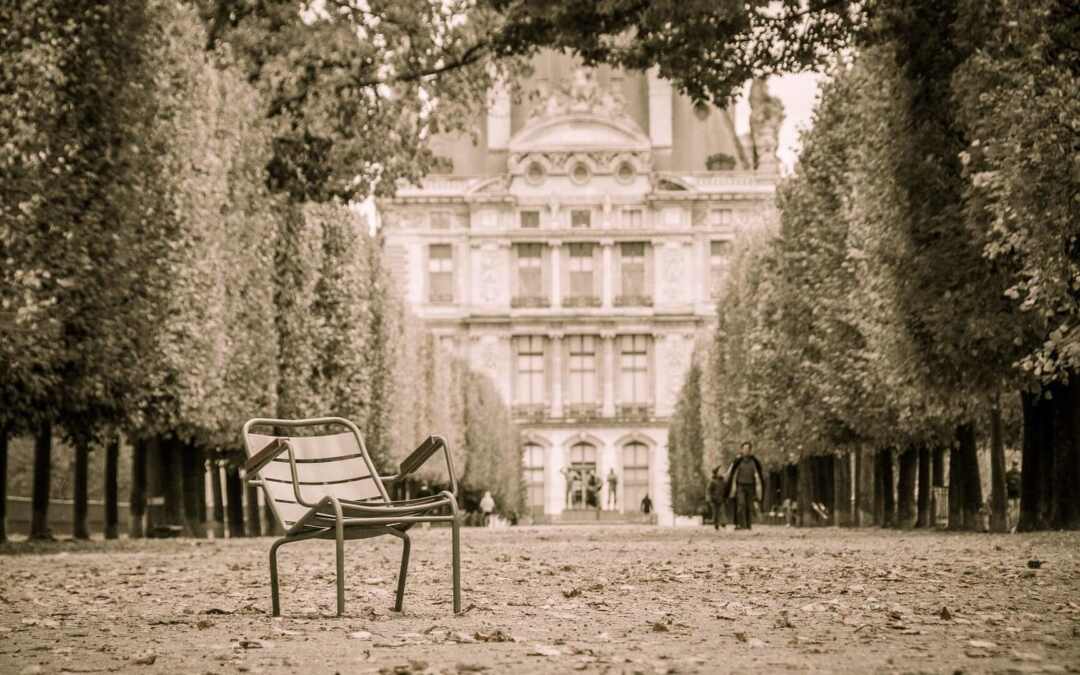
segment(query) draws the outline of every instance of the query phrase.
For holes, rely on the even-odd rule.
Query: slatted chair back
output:
[[[297,502],[294,486],[293,466],[287,450],[271,447],[281,441],[287,442],[295,462],[296,480],[303,501],[313,505],[329,494],[346,501],[385,503],[390,499],[371,461],[359,431],[351,422],[341,418],[318,418],[307,420],[288,420],[254,419],[245,425],[243,433],[248,457],[253,458],[269,448],[275,455],[268,461],[256,463],[256,472],[274,512],[285,529],[289,529],[310,509]],[[323,433],[316,435],[296,435],[291,432],[313,428]],[[345,427],[345,432],[325,433],[327,427]],[[290,436],[275,434],[275,430],[290,432]],[[257,433],[252,430],[257,429],[266,433]]]

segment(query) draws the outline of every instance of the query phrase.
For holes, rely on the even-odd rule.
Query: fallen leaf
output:
[[[561,655],[561,651],[555,647],[541,644],[534,644],[531,650],[526,655],[535,655],[549,657],[556,657]]]

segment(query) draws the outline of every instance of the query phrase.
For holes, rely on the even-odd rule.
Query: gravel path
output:
[[[65,543],[32,548],[16,543],[1,549],[0,583],[0,673],[465,673],[602,672],[606,673],[823,672],[1080,672],[1080,533],[993,536],[989,535],[763,527],[750,531],[585,526],[463,530],[464,615],[451,614],[448,529],[416,531],[404,614],[391,611],[400,543],[390,538],[347,543],[347,617],[334,619],[333,548],[329,542],[301,543],[281,549],[283,618],[271,619],[266,558],[270,540]]]

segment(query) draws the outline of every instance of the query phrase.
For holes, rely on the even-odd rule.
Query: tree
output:
[[[691,365],[680,390],[669,430],[668,451],[668,467],[671,483],[673,510],[682,515],[697,515],[707,500],[705,492],[707,482],[703,455],[704,441],[701,416],[701,369],[696,360]]]
[[[1080,60],[1077,56],[1077,18],[1068,3],[1047,0],[1020,5],[990,3],[999,15],[983,48],[972,55],[954,75],[958,117],[968,137],[960,156],[964,166],[970,219],[981,227],[984,255],[1012,272],[1007,294],[1014,300],[1024,320],[1035,325],[1036,338],[1024,342],[1025,350],[1017,357],[1025,374],[1024,415],[1023,491],[1020,530],[1080,526],[1077,486],[1080,482],[1080,440],[1077,435],[1080,401],[1077,374],[1080,363],[1080,291],[1080,224],[1080,204],[1076,199],[1080,170],[1076,157],[1080,142]],[[1000,490],[1002,481],[995,475],[994,490]]]

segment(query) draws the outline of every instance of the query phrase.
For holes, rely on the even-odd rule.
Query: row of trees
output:
[[[853,480],[860,505],[879,499],[878,523],[927,526],[930,488],[942,481],[947,452],[950,528],[976,528],[983,497],[976,447],[990,447],[991,529],[1007,529],[1004,445],[1014,439],[1022,443],[1023,483],[1020,530],[1080,527],[1080,163],[1080,30],[1065,2],[1020,3],[953,0],[942,3],[910,3],[873,13],[850,56],[837,63],[821,94],[796,172],[778,191],[779,223],[775,230],[747,233],[737,247],[721,301],[715,341],[699,354],[700,384],[688,379],[681,406],[700,398],[699,413],[676,419],[675,439],[697,424],[701,436],[672,457],[673,483],[689,493],[706,480],[702,470],[727,460],[740,439],[755,438],[764,458],[777,467],[798,462],[800,512],[808,518],[814,501],[825,500],[813,477],[824,471],[841,484]],[[840,457],[831,469],[813,457]]]
[[[58,434],[75,448],[75,536],[86,537],[87,458],[93,448],[105,452],[107,535],[116,536],[117,472],[121,433],[132,442],[132,519],[141,523],[148,497],[164,497],[167,522],[201,534],[200,498],[207,459],[225,460],[228,501],[239,505],[239,425],[253,415],[293,417],[333,414],[356,420],[379,467],[388,469],[429,432],[448,435],[466,486],[500,486],[500,503],[511,509],[520,502],[520,480],[506,480],[520,463],[508,415],[485,383],[411,317],[390,275],[382,245],[332,193],[313,190],[315,168],[303,162],[322,148],[316,140],[298,144],[284,119],[266,115],[267,95],[226,43],[208,51],[203,22],[194,8],[169,2],[140,2],[118,10],[114,3],[57,2],[22,3],[0,10],[0,103],[7,112],[0,125],[0,358],[0,486],[5,486],[8,438],[28,433],[35,438],[32,536],[46,537],[52,441]]]

